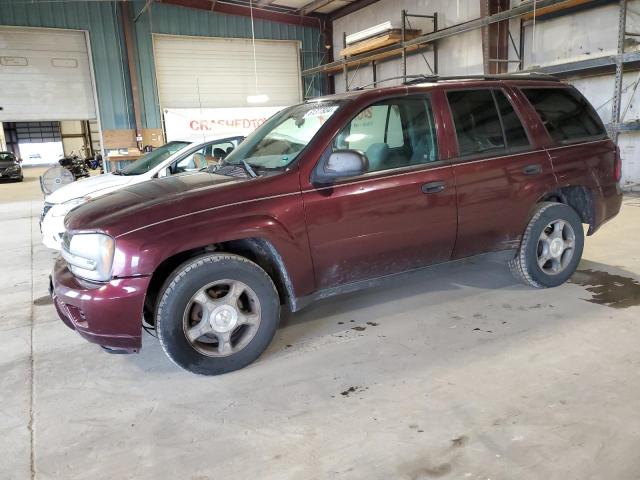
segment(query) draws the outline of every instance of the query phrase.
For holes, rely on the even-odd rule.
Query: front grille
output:
[[[0,174],[4,172],[6,169],[5,167],[0,167]]]
[[[66,230],[62,236],[62,249],[68,252],[70,251],[70,244],[71,236]]]

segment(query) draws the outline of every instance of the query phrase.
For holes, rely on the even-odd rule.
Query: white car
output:
[[[70,211],[92,199],[125,187],[159,177],[198,170],[220,161],[243,140],[243,136],[229,137],[203,140],[195,142],[188,140],[172,141],[145,154],[121,170],[87,178],[68,184],[46,196],[41,219],[42,240],[46,247],[60,251],[62,236],[65,230],[64,218]]]

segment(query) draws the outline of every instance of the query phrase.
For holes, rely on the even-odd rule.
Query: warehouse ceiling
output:
[[[343,10],[345,14],[377,1],[378,0],[251,0],[148,0],[147,6],[154,2],[171,4],[194,8],[224,12],[234,7],[239,8],[248,8],[251,4],[255,10],[277,14],[294,15],[300,17],[322,17],[326,15],[339,16]]]
[[[260,6],[264,6],[271,5],[284,7],[295,11],[300,14],[305,15],[311,13],[318,13],[327,14],[335,11],[353,2],[354,1],[338,0],[316,0],[312,1],[306,0],[258,0],[257,5]]]

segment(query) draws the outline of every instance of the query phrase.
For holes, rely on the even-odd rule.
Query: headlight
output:
[[[51,213],[52,217],[63,217],[72,210],[77,207],[87,202],[90,199],[86,197],[81,197],[72,199],[63,203],[52,206]]]
[[[89,280],[103,282],[111,279],[113,262],[115,247],[115,240],[111,237],[105,234],[97,233],[81,233],[72,235],[65,233],[63,240],[62,255],[68,264],[72,273],[77,276]]]
[[[19,165],[13,165],[6,168],[5,172],[6,171],[8,173],[18,172],[20,169]]]

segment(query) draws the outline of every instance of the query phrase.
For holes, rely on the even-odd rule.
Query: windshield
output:
[[[0,162],[7,162],[9,161],[14,162],[15,160],[15,158],[13,154],[9,152],[0,152]]]
[[[243,161],[253,167],[268,169],[285,169],[307,145],[321,127],[335,112],[343,103],[339,101],[328,101],[307,103],[294,106],[279,112],[248,136],[244,142],[225,159],[226,164],[240,165]]]
[[[143,155],[138,159],[123,169],[119,171],[120,174],[125,175],[139,175],[147,172],[160,164],[169,157],[183,148],[189,145],[189,142],[179,141],[173,141],[157,148],[150,152]]]

